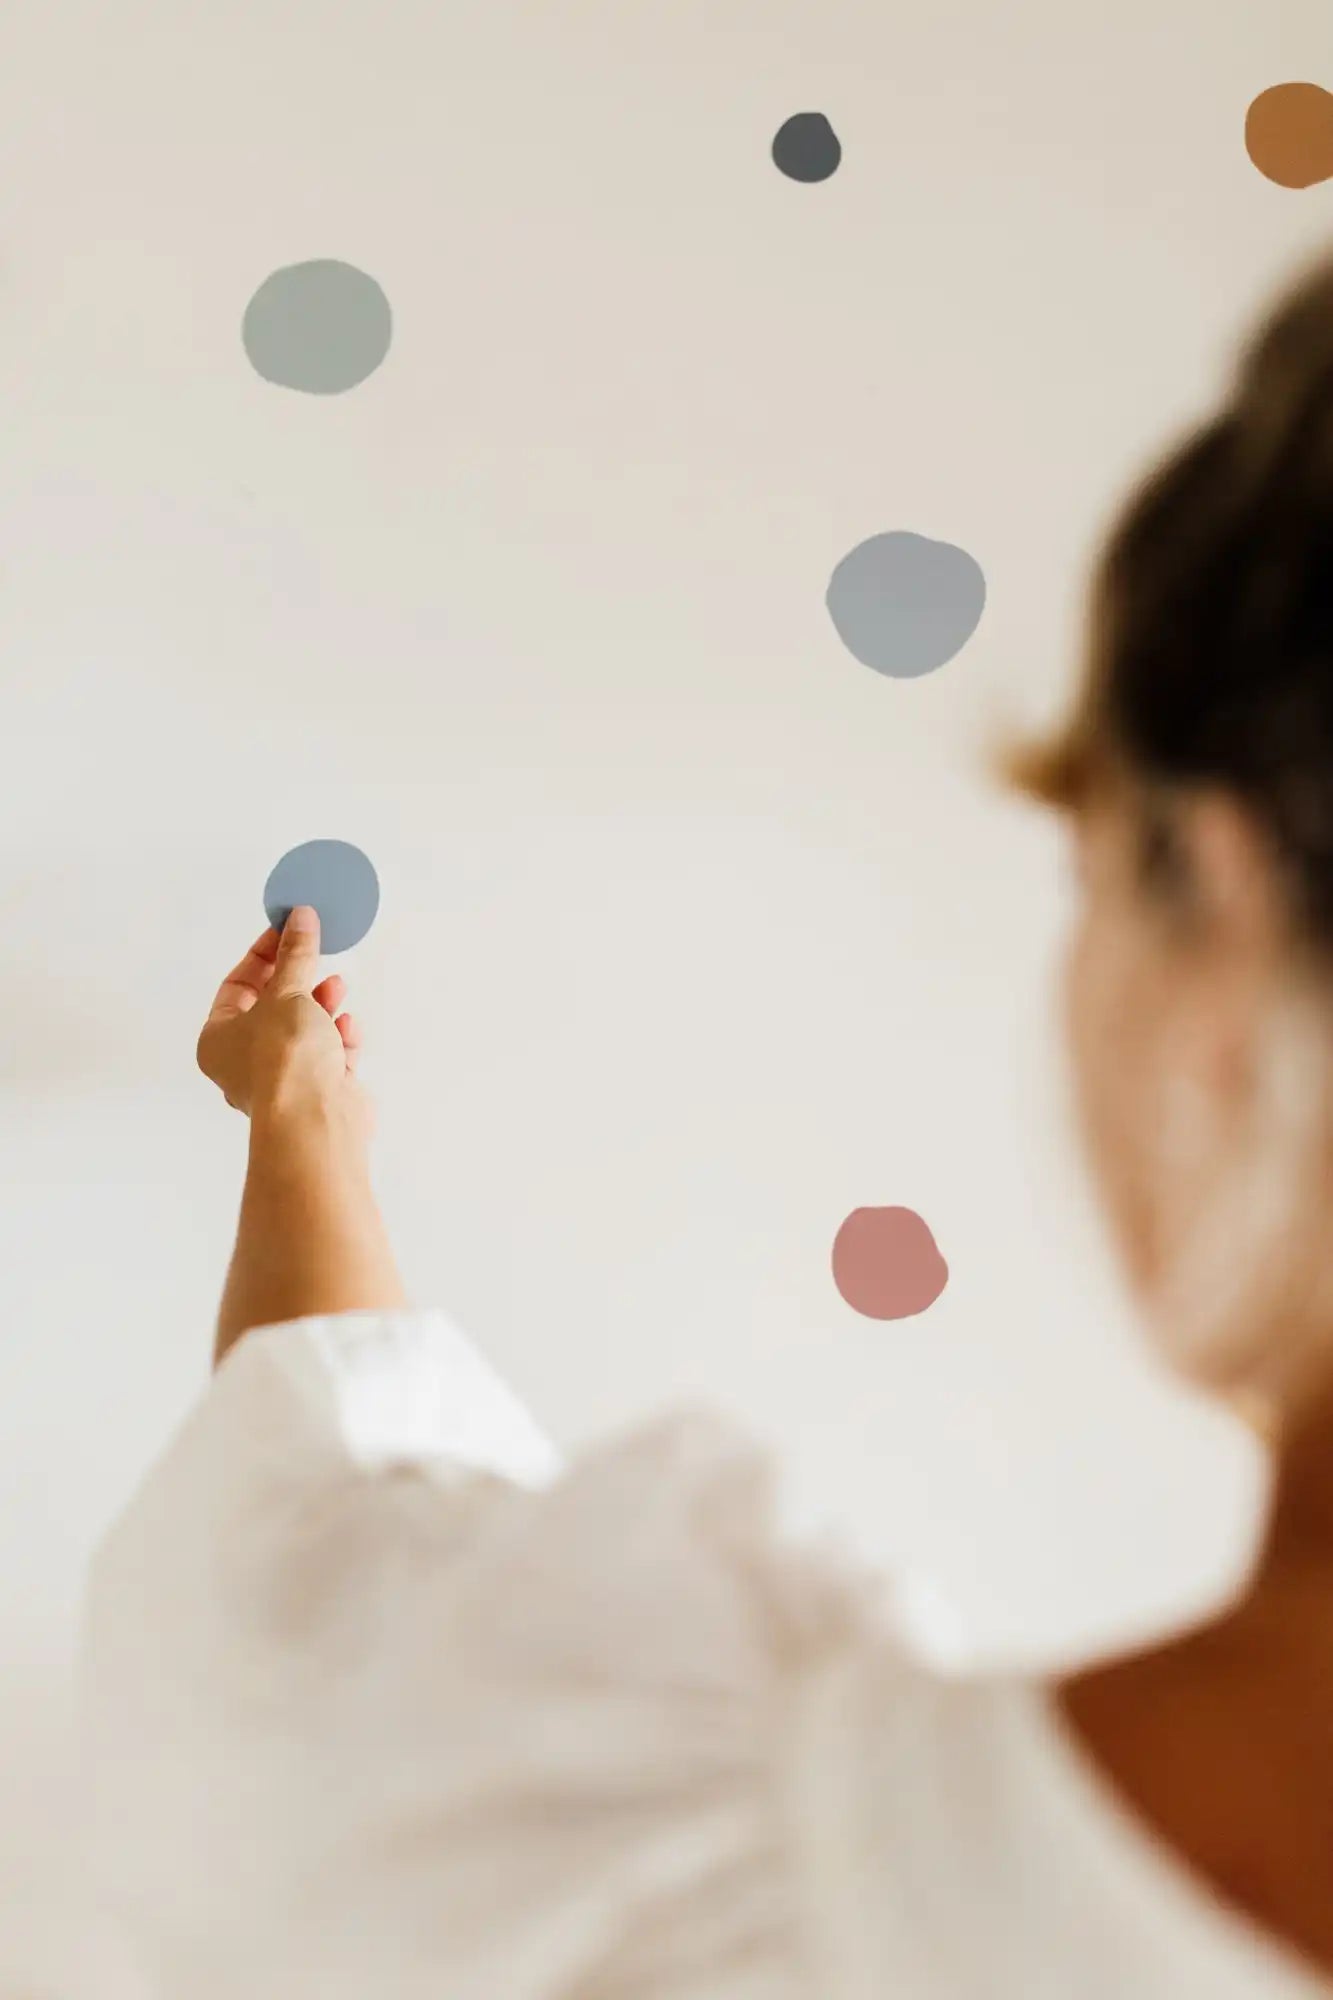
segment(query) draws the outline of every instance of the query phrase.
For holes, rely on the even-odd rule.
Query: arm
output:
[[[218,1320],[214,1363],[250,1328],[311,1315],[402,1306],[405,1302],[388,1239],[373,1193],[364,1143],[336,1123],[316,1113],[295,1118],[252,1121],[249,1157],[237,1237]]]
[[[338,975],[319,982],[319,924],[314,911],[296,910],[281,935],[266,931],[221,988],[199,1042],[199,1066],[251,1120],[248,1166],[236,1243],[217,1323],[214,1363],[250,1328],[311,1315],[402,1307],[405,1298],[371,1184],[368,1159],[369,1115],[355,1075],[361,1037],[352,1016],[338,1012],[346,987]]]

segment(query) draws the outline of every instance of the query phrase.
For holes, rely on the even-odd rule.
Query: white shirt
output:
[[[709,1416],[676,1415],[591,1451],[569,1470],[487,1366],[440,1315],[406,1313],[310,1320],[249,1334],[233,1352],[98,1554],[89,1591],[84,1674],[94,1845],[102,1896],[133,1941],[152,2000],[873,2000],[1299,2000],[1333,1990],[1219,1904],[1114,1804],[1034,1686],[933,1674],[896,1639],[887,1592],[775,1532],[771,1464],[745,1436]]]

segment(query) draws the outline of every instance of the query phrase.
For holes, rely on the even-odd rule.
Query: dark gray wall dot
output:
[[[272,273],[252,296],[243,317],[242,338],[249,360],[260,375],[276,385],[316,394],[337,394],[358,385],[382,363],[391,343],[392,321],[388,300],[378,283],[365,272],[336,260],[319,259],[284,267]]]
[[[865,665],[885,675],[907,679],[931,673],[953,657],[973,634],[984,609],[986,586],[982,570],[973,557],[958,547],[907,532],[889,532],[872,537],[851,551],[835,568],[826,596],[827,607],[843,644]]]
[[[287,852],[274,867],[264,888],[264,905],[269,922],[280,931],[293,907],[306,904],[315,908],[321,918],[321,950],[331,954],[347,950],[363,938],[375,920],[380,899],[377,873],[366,855],[354,845],[338,840],[318,839],[303,844]]]
[[[820,111],[795,114],[781,126],[773,140],[772,153],[775,164],[784,175],[799,182],[814,183],[827,179],[838,169],[842,155],[841,144],[828,118]]]

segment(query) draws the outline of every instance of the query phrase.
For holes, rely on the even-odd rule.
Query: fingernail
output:
[[[317,928],[318,920],[316,911],[310,906],[296,906],[290,912],[287,919],[287,927],[296,932],[311,932]]]

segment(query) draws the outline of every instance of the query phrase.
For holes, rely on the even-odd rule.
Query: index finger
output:
[[[253,944],[242,959],[222,981],[210,1010],[210,1018],[246,1011],[263,990],[273,973],[279,941],[278,933],[271,925]]]

